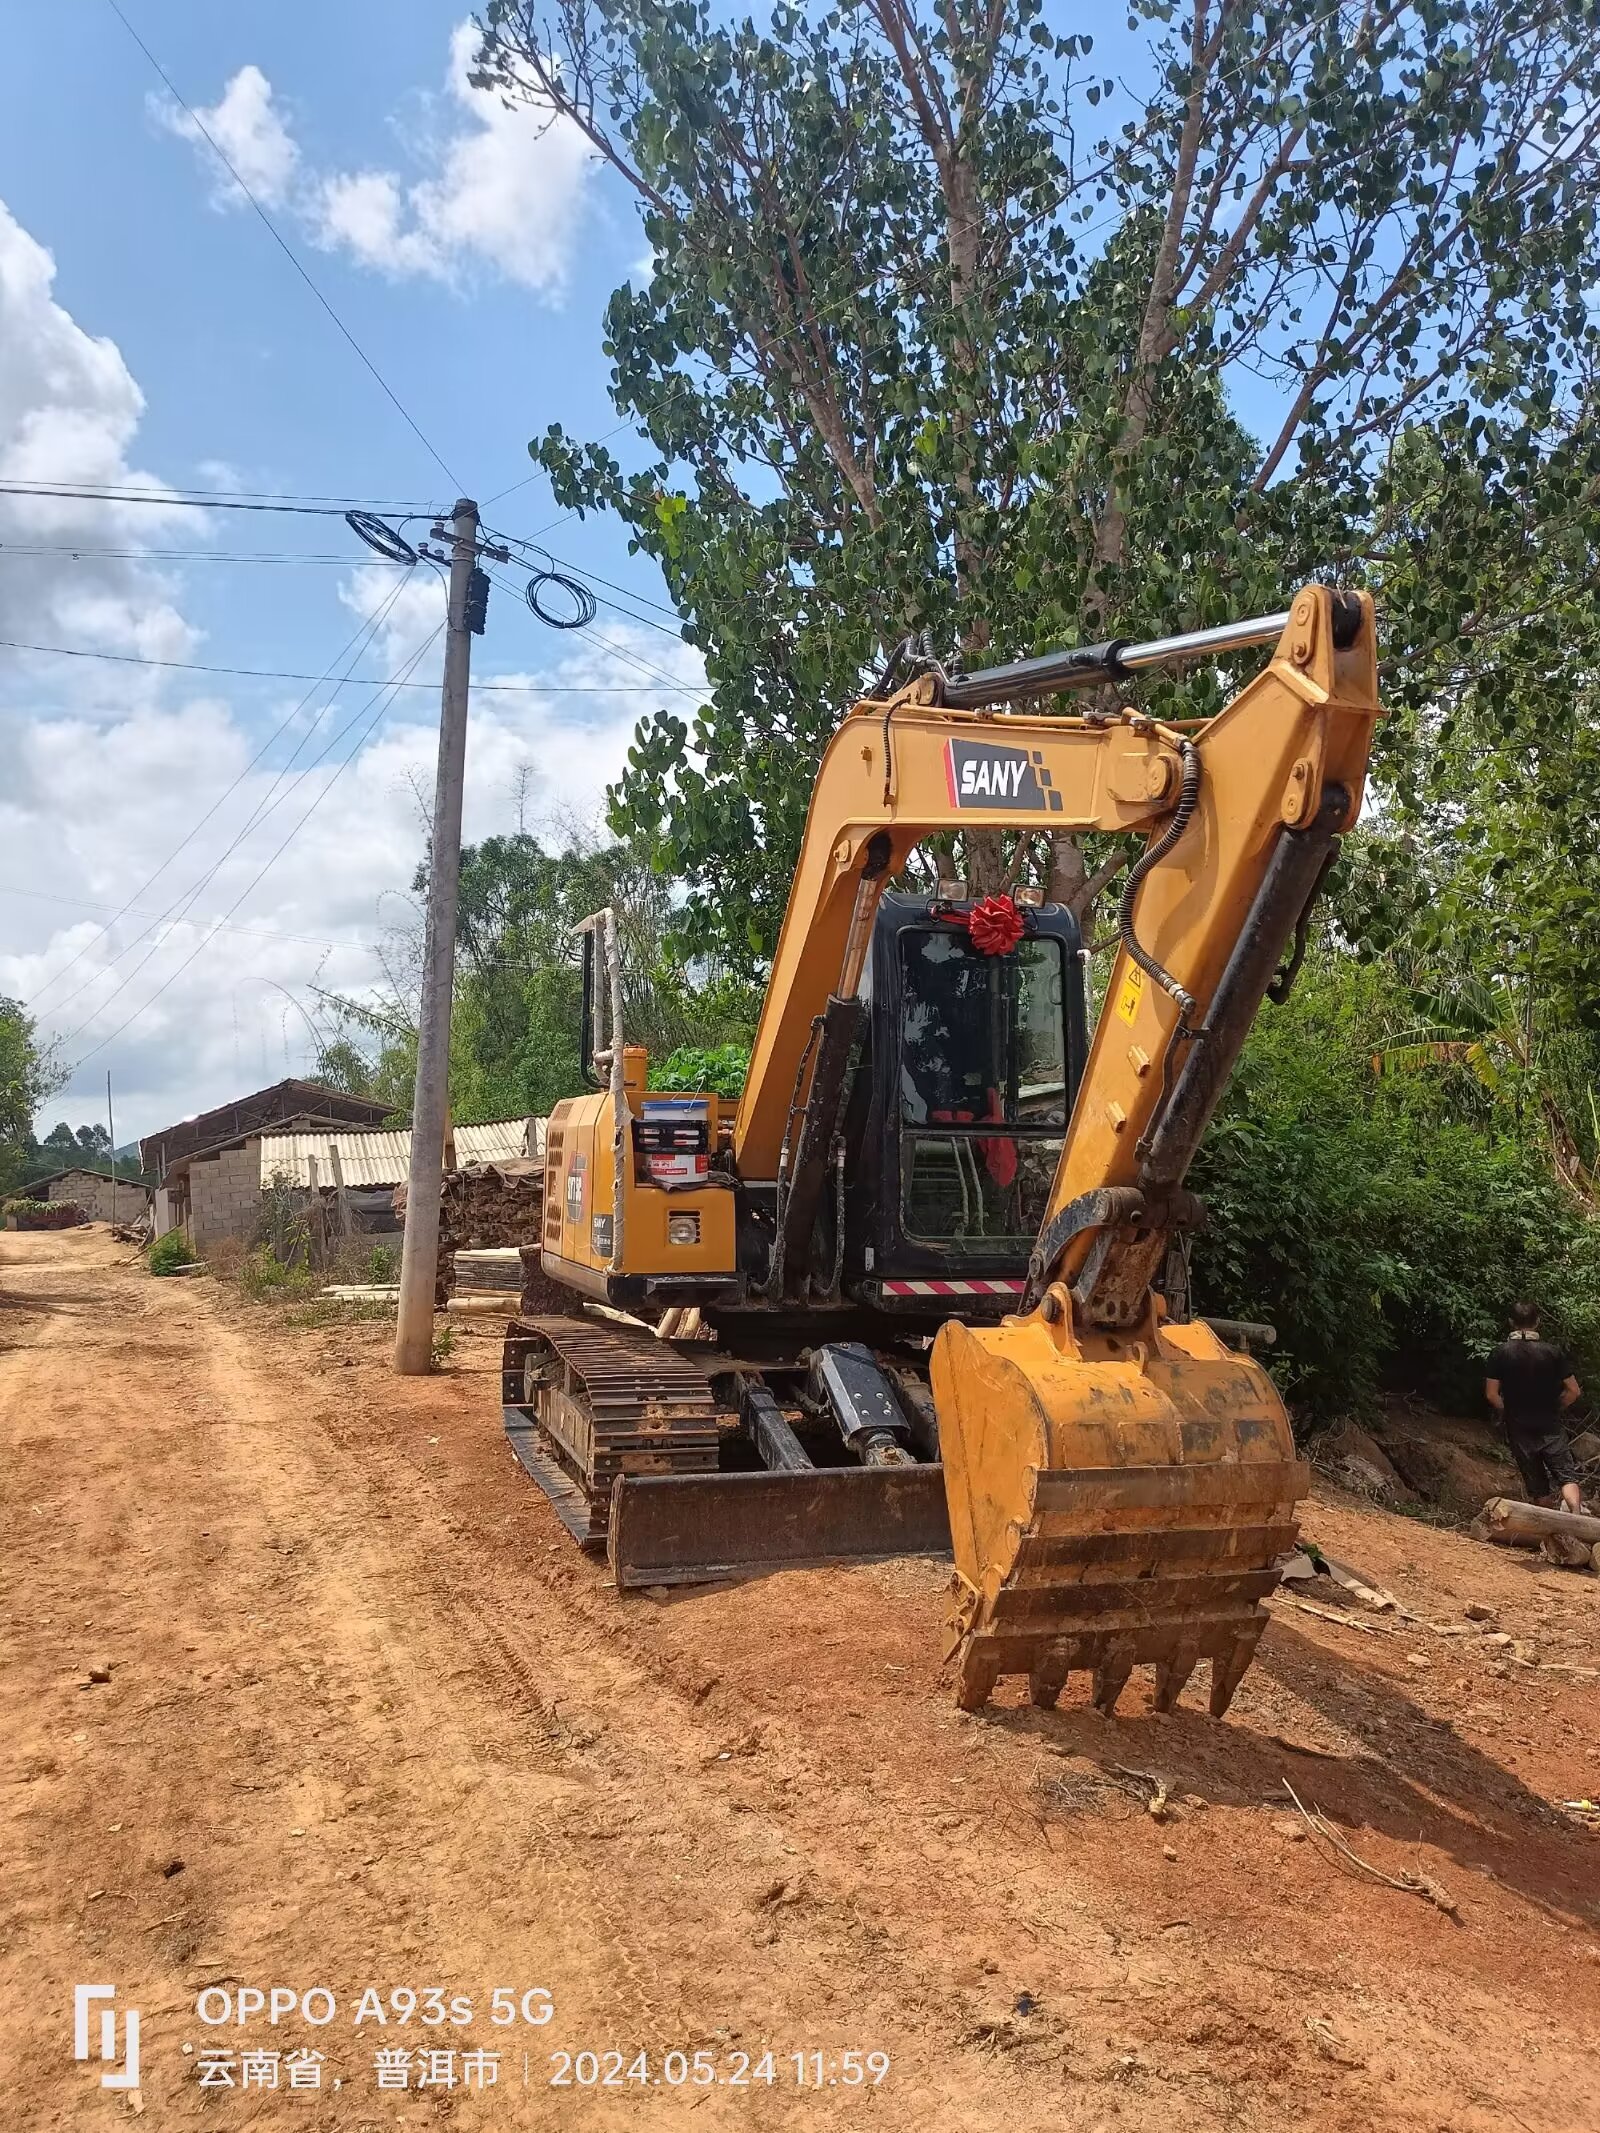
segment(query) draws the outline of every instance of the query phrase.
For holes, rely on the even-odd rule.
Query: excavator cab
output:
[[[1029,1254],[1042,1225],[1088,1043],[1084,964],[1078,925],[1062,906],[1019,903],[1020,938],[1011,946],[985,950],[973,939],[970,900],[920,898],[888,892],[880,903],[860,995],[868,1011],[842,1129],[846,1161],[844,1287],[857,1302],[901,1319],[940,1322],[955,1296],[980,1313],[1013,1308],[1023,1289]]]

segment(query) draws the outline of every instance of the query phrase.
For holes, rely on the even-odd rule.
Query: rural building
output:
[[[329,1188],[340,1184],[352,1189],[394,1188],[408,1179],[411,1149],[410,1130],[322,1132],[300,1129],[261,1136],[259,1188],[278,1180],[294,1189]],[[515,1161],[544,1155],[544,1119],[521,1118],[453,1128],[454,1167]]]
[[[440,1216],[439,1301],[444,1304],[453,1286],[452,1260],[458,1246],[517,1244],[537,1237],[542,1213],[546,1120],[519,1116],[508,1120],[453,1127],[446,1149]],[[296,1208],[319,1206],[324,1220],[343,1235],[395,1235],[402,1231],[413,1136],[408,1130],[320,1132],[301,1130],[260,1137],[260,1194],[288,1191]]]
[[[149,1203],[150,1193],[139,1179],[117,1178],[114,1185],[110,1175],[89,1168],[69,1168],[45,1178],[33,1180],[23,1189],[29,1197],[77,1204],[90,1220],[128,1222],[135,1220]]]
[[[227,1237],[249,1238],[260,1212],[260,1164],[257,1144],[263,1131],[291,1126],[312,1129],[378,1125],[389,1110],[387,1103],[334,1090],[312,1081],[289,1079],[140,1139],[142,1167],[157,1179],[154,1201],[156,1234],[184,1226],[196,1250]]]

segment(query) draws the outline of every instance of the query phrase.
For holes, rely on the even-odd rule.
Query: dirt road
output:
[[[1342,1501],[1317,1504],[1312,1528],[1426,1619],[1353,1631],[1282,1604],[1226,1726],[1203,1717],[1203,1685],[1173,1717],[1098,1718],[1077,1703],[958,1716],[938,1677],[942,1574],[930,1564],[784,1576],[738,1590],[621,1599],[572,1548],[501,1445],[490,1341],[468,1339],[440,1378],[394,1381],[381,1327],[292,1330],[207,1281],[153,1281],[99,1230],[0,1241],[0,1458],[3,1462],[5,1843],[0,1873],[0,2097],[8,2126],[324,2127],[745,2124],[876,2129],[1411,2127],[1568,2133],[1600,2123],[1600,1841],[1551,1803],[1600,1793],[1599,1585]],[[73,1986],[106,1983],[142,2015],[139,2091],[110,2091],[72,2055]],[[1342,1864],[1292,1816],[1285,1778],[1381,1873],[1427,1876],[1455,1912]],[[201,2020],[270,1988],[325,1995],[269,2018]],[[1152,1819],[1143,1771],[1165,1778],[1174,1807]]]

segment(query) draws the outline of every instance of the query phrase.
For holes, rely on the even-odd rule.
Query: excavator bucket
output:
[[[1266,1618],[1262,1601],[1278,1580],[1272,1563],[1297,1537],[1296,1505],[1310,1486],[1277,1391],[1256,1362],[1228,1350],[1203,1322],[1147,1326],[1142,1336],[1073,1332],[1070,1311],[1058,1299],[1053,1323],[1038,1313],[987,1328],[947,1323],[935,1341],[931,1367],[956,1568],[949,1654],[958,1661],[957,1701],[964,1710],[980,1709],[1002,1675],[1026,1675],[1034,1704],[1053,1707],[1073,1670],[1091,1674],[1093,1705],[1109,1715],[1135,1666],[1154,1667],[1154,1709],[1171,1710],[1200,1659],[1210,1659],[1210,1713],[1223,1716],[1255,1652]]]

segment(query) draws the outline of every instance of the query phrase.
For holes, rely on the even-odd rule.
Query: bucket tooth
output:
[[[966,1712],[974,1712],[984,1708],[999,1677],[1000,1655],[984,1642],[970,1641],[961,1654],[956,1689],[957,1707]]]
[[[1116,1704],[1132,1670],[1136,1650],[1131,1640],[1113,1639],[1104,1646],[1094,1670],[1093,1691],[1094,1707],[1108,1717],[1114,1715]]]
[[[1200,1656],[1197,1640],[1187,1639],[1176,1642],[1169,1656],[1156,1661],[1152,1708],[1159,1713],[1169,1713],[1175,1708]]]
[[[1058,1645],[1047,1649],[1034,1661],[1029,1674],[1029,1697],[1034,1707],[1050,1710],[1056,1706],[1069,1674],[1072,1654],[1070,1646]]]
[[[1242,1680],[1252,1661],[1264,1625],[1261,1621],[1249,1624],[1236,1635],[1229,1651],[1213,1656],[1209,1709],[1211,1717],[1219,1719],[1225,1715]]]

